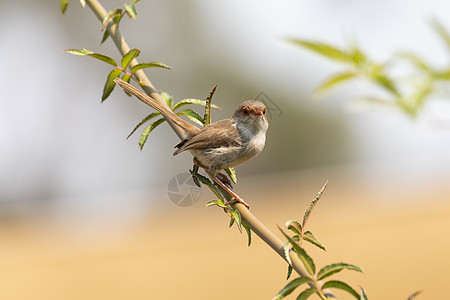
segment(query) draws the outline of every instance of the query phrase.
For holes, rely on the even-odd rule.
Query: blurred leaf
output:
[[[153,62],[144,63],[140,63],[136,65],[131,68],[131,73],[133,73],[141,69],[145,68],[154,67],[158,67],[167,69],[171,69],[173,68],[161,62],[151,61]]]
[[[163,118],[157,120],[150,125],[146,127],[142,133],[138,143],[139,147],[139,148],[142,152],[143,147],[145,144],[151,131],[152,131],[158,126],[166,120]]]
[[[314,262],[311,257],[307,254],[305,250],[303,249],[288,235],[279,227],[278,226],[279,229],[282,233],[288,240],[292,246],[299,258],[302,262],[304,264],[305,268],[310,275],[314,275],[315,271],[315,266]]]
[[[89,56],[103,61],[107,63],[116,67],[117,66],[118,66],[114,59],[111,58],[105,55],[98,53],[96,53],[86,49],[67,49],[69,50],[65,50],[65,52],[75,55],[84,56],[88,55]]]
[[[323,186],[319,192],[311,203],[309,207],[306,211],[303,219],[302,228],[305,228],[305,226],[310,215],[312,210],[316,204],[319,200],[325,189],[327,187],[328,181],[323,185]]]
[[[86,4],[85,0],[80,0],[80,3],[83,8],[84,8]]]
[[[343,282],[339,281],[328,281],[322,286],[322,290],[328,288],[335,288],[343,290],[349,293],[355,297],[357,299],[361,298],[360,297],[358,293],[352,288],[347,284]]]
[[[448,69],[448,70],[436,72],[433,74],[434,78],[442,80],[446,80],[446,81],[450,80],[450,69]]]
[[[394,81],[390,78],[385,75],[381,74],[379,74],[373,77],[373,79],[374,81],[387,90],[397,96],[401,96],[400,95],[397,89]]]
[[[367,62],[367,58],[363,51],[354,43],[350,48],[350,54],[351,58],[355,65],[360,67],[366,64]]]
[[[443,26],[441,22],[435,18],[433,18],[430,23],[430,24],[432,27],[436,32],[444,41],[449,49],[450,51],[450,35],[447,29]]]
[[[248,242],[248,247],[250,247],[252,239],[251,236],[251,230],[248,225],[244,222],[242,222],[242,225],[245,230],[247,234]]]
[[[63,15],[64,15],[66,11],[69,4],[70,3],[66,0],[61,0],[61,10]]]
[[[364,289],[362,288],[361,287],[361,291],[359,300],[368,300],[367,296]]]
[[[351,62],[352,58],[350,54],[333,46],[324,43],[318,42],[309,41],[300,39],[286,39],[292,43],[303,47],[317,53],[334,60],[342,62]]]
[[[421,291],[417,291],[415,292],[409,296],[407,300],[412,300],[416,298],[416,296],[417,296],[423,292]]]
[[[107,39],[110,35],[108,30],[104,31],[101,42],[102,45]]]
[[[304,240],[311,243],[312,244],[325,251],[326,251],[325,246],[319,241],[317,239],[310,231],[306,231],[303,236],[303,240]]]
[[[309,288],[305,290],[297,297],[297,300],[305,300],[309,298],[309,297],[315,293],[316,293],[316,290],[313,288]]]
[[[357,74],[353,72],[346,72],[342,73],[339,73],[332,76],[319,85],[315,90],[316,93],[321,93],[326,91],[332,87],[342,82],[353,78],[357,76]]]
[[[123,70],[124,70],[128,67],[132,60],[139,56],[140,52],[141,52],[139,49],[135,48],[133,49],[132,49],[122,57],[121,65],[122,65]]]
[[[118,8],[113,10],[112,10],[107,13],[104,18],[102,22],[102,26],[101,31],[104,31],[106,28],[108,24],[114,17],[119,16],[122,14],[122,9]]]
[[[176,113],[179,116],[184,115],[188,117],[188,118],[202,126],[203,126],[203,118],[197,113],[191,109],[185,109]]]
[[[299,235],[302,235],[302,227],[297,221],[293,220],[288,220],[290,221],[286,221],[285,226],[290,230]]]
[[[166,103],[169,107],[170,108],[172,108],[173,103],[173,99],[172,96],[165,92],[163,92],[162,91],[161,96],[165,101]]]
[[[190,98],[188,99],[184,99],[178,102],[174,105],[172,109],[175,110],[181,107],[188,105],[200,105],[204,106],[206,105],[206,101],[205,100],[195,99]],[[213,104],[210,106],[217,109],[221,109],[221,108]]]
[[[225,171],[229,176],[231,179],[233,183],[237,184],[237,179],[235,169],[232,167],[228,167],[230,168],[226,168]]]
[[[114,81],[114,79],[118,77],[121,73],[122,72],[121,70],[116,68],[117,69],[114,69],[109,73],[103,89],[102,100],[102,102],[107,99],[113,90],[116,84]]]
[[[430,72],[430,68],[427,64],[422,58],[417,55],[413,53],[403,51],[396,54],[396,56],[407,60],[411,63],[417,68],[427,72]]]
[[[125,4],[124,5],[125,11],[127,12],[128,16],[134,19],[137,19],[137,13],[135,5],[135,3],[139,2],[139,0],[134,0],[129,4],[131,5]]]
[[[300,277],[298,278],[297,278],[288,283],[272,300],[280,300],[282,299],[293,292],[296,288],[303,284],[313,282],[313,280],[311,278],[307,277]]]
[[[228,208],[228,206],[224,204],[224,202],[223,201],[219,199],[220,200],[215,200],[209,201],[206,205],[206,207],[213,206],[211,205],[216,205],[223,208]],[[231,228],[231,225],[230,226]]]
[[[127,139],[139,128],[144,124],[153,118],[157,116],[161,115],[161,113],[157,111],[156,111],[154,112],[153,112],[147,116],[139,123],[138,123],[127,137],[126,139]]]
[[[360,272],[363,272],[363,270],[357,266],[351,264],[343,263],[334,263],[336,264],[331,264],[323,267],[318,273],[317,276],[318,280],[321,280],[341,271],[344,269],[352,270]]]

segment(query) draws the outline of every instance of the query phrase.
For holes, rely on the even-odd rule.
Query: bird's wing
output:
[[[179,148],[174,152],[174,156],[175,155],[186,150],[194,149],[215,148],[224,147],[241,146],[242,144],[239,132],[236,127],[232,126],[230,119],[225,119],[208,125],[201,129],[199,133],[195,135],[190,139],[186,139],[181,142],[174,147]]]

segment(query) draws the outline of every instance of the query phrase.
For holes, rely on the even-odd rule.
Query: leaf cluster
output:
[[[330,76],[315,89],[316,93],[321,94],[343,83],[356,79],[370,82],[384,92],[385,96],[368,96],[360,98],[359,100],[392,106],[400,110],[414,119],[435,93],[442,89],[441,82],[450,83],[450,65],[443,68],[435,68],[422,57],[409,51],[404,51],[394,54],[384,62],[379,63],[370,58],[354,41],[344,49],[326,43],[301,39],[289,38],[289,42],[320,55],[344,66],[342,70]],[[436,19],[430,23],[433,29],[443,41],[450,52],[450,32]],[[406,77],[394,77],[395,70],[406,65],[413,71]]]

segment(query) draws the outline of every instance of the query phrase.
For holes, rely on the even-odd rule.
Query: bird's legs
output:
[[[203,165],[195,158],[194,159],[194,164],[201,168],[206,169],[205,170],[213,181],[228,192],[230,195],[234,197],[234,200],[230,201],[229,204],[231,204],[237,201],[238,202],[242,204],[248,209],[249,205],[239,196],[231,189],[231,183],[228,179],[224,174],[218,173],[214,174],[214,173],[210,171],[208,167]],[[224,178],[225,183],[220,180],[217,175],[219,175],[223,180]]]

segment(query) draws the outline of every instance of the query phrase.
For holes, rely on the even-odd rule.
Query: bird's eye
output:
[[[248,109],[244,108],[243,109],[243,113],[244,115],[248,115],[249,111],[248,113]]]
[[[263,109],[263,115],[266,115],[266,109]]]

